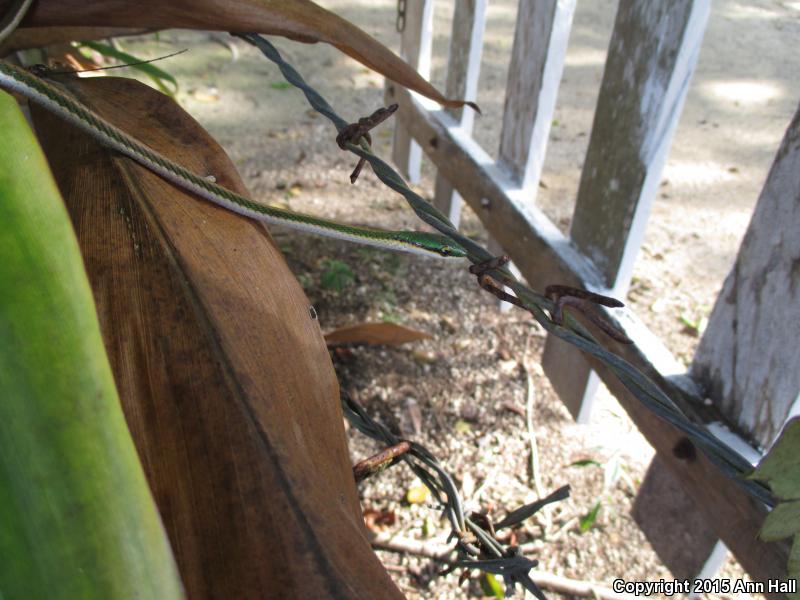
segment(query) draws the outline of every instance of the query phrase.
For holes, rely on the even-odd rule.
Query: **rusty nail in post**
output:
[[[357,463],[353,468],[353,472],[357,483],[367,478],[380,472],[391,464],[400,456],[410,450],[411,444],[407,441],[403,441],[395,445],[386,449],[375,455]]]

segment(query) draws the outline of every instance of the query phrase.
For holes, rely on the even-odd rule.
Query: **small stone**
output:
[[[515,373],[519,365],[518,361],[511,359],[513,360],[502,360],[499,362],[500,372],[507,376]]]
[[[468,349],[471,345],[470,340],[466,338],[462,338],[457,340],[453,345],[456,351],[464,351]]]
[[[448,316],[442,316],[440,320],[440,325],[443,329],[449,333],[455,333],[457,330],[457,326],[455,321],[452,317]]]
[[[477,407],[473,404],[465,404],[461,409],[461,417],[466,421],[477,422],[479,415],[479,411]]]
[[[420,364],[431,364],[436,362],[437,358],[436,353],[430,350],[417,349],[412,352],[412,357],[414,361]]]
[[[667,303],[665,299],[659,298],[652,303],[650,307],[651,312],[658,314],[663,313],[667,307]]]

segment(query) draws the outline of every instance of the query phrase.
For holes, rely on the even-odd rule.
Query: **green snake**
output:
[[[348,225],[255,202],[191,172],[124,132],[54,85],[23,68],[0,60],[0,88],[15,91],[76,126],[104,145],[134,160],[176,185],[220,206],[254,219],[332,238],[388,249],[442,258],[461,258],[467,255],[466,250],[443,234],[409,231],[391,231]]]

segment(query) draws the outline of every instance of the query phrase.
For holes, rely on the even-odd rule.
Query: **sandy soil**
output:
[[[531,373],[542,482],[547,491],[569,482],[574,496],[517,533],[546,571],[609,584],[616,577],[653,580],[670,577],[629,515],[631,504],[652,452],[614,400],[603,393],[590,425],[575,426],[537,366],[544,336],[530,317],[517,311],[501,314],[464,271],[455,266],[307,237],[275,229],[274,234],[327,329],[372,320],[394,320],[432,333],[434,340],[403,349],[362,348],[334,359],[343,385],[375,415],[425,445],[446,462],[472,504],[498,515],[536,497],[531,481],[525,420],[508,407],[524,407],[529,390],[526,373]],[[689,363],[698,338],[680,319],[706,316],[730,266],[779,142],[800,97],[800,1],[715,1],[704,46],[638,261],[629,301],[683,362]],[[156,55],[187,46],[191,51],[164,64],[181,82],[180,102],[227,148],[257,199],[345,221],[394,228],[417,226],[405,204],[366,173],[355,187],[347,180],[354,161],[336,148],[333,129],[309,109],[297,91],[284,89],[277,68],[238,42],[236,63],[229,48],[207,34],[171,32],[125,44],[135,54]],[[538,202],[561,228],[568,229],[616,5],[612,0],[579,2]],[[382,105],[382,79],[329,47],[277,41],[286,58],[347,118],[357,119]],[[496,153],[516,2],[497,0],[490,3],[478,102],[486,115],[477,121],[474,137],[491,153]],[[398,467],[361,486],[364,507],[395,517],[390,529],[412,539],[436,539],[446,533],[445,522],[429,507],[403,501],[414,482],[408,471]],[[445,598],[481,595],[476,576],[459,589],[456,576],[436,577],[437,566],[419,557],[380,553],[408,597]],[[394,1],[331,0],[321,3],[343,15],[395,50],[400,38],[394,30]],[[432,81],[444,81],[452,2],[437,2]],[[322,279],[332,260],[345,262],[354,275],[342,291],[322,288]],[[568,466],[587,457],[624,475],[604,486],[603,468]],[[353,461],[370,455],[376,447],[351,431]],[[601,499],[598,524],[582,534],[577,521]],[[467,212],[462,229],[485,243],[486,237],[475,217]],[[389,156],[391,125],[374,135],[378,153]],[[434,171],[426,164],[420,190],[431,196]],[[411,415],[415,404],[422,413],[422,427],[415,432]],[[722,576],[739,576],[742,570],[730,560]]]

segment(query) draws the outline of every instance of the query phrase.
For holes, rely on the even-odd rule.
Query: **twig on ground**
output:
[[[632,600],[635,596],[628,594],[617,593],[612,590],[591,582],[576,580],[542,571],[531,570],[528,575],[540,587],[556,592],[576,596],[596,598],[600,600]],[[454,548],[434,542],[417,540],[395,536],[387,533],[376,534],[371,543],[374,548],[423,556],[447,564],[452,564],[457,561],[453,556]]]
[[[556,541],[561,538],[563,534],[569,531],[573,526],[579,522],[579,519],[576,517],[571,517],[552,535],[547,537],[548,541]]]
[[[531,480],[538,498],[543,498],[545,494],[540,475],[537,438],[534,430],[533,419],[533,415],[535,395],[535,390],[533,378],[528,363],[531,336],[528,336],[525,347],[521,363],[526,376],[527,391],[526,392],[526,406],[525,413],[526,425],[530,448],[530,458]],[[553,523],[550,517],[549,507],[545,507],[540,516],[544,519],[544,530],[547,531]]]
[[[591,582],[571,579],[550,573],[533,570],[529,572],[529,577],[541,588],[560,593],[584,597],[591,597],[600,600],[632,600],[639,598],[631,594],[617,593],[612,590]]]
[[[533,408],[535,396],[535,391],[533,379],[523,360],[523,365],[526,375],[527,383],[526,406],[526,423],[530,449],[530,457],[531,479],[537,496],[541,498],[545,495],[540,475],[538,453],[538,446],[533,424]]]
[[[400,537],[390,533],[382,532],[375,535],[371,540],[371,545],[375,548],[423,556],[447,564],[452,564],[457,560],[453,555],[455,548],[455,544],[448,546],[438,542],[429,540],[417,540],[409,538]]]

